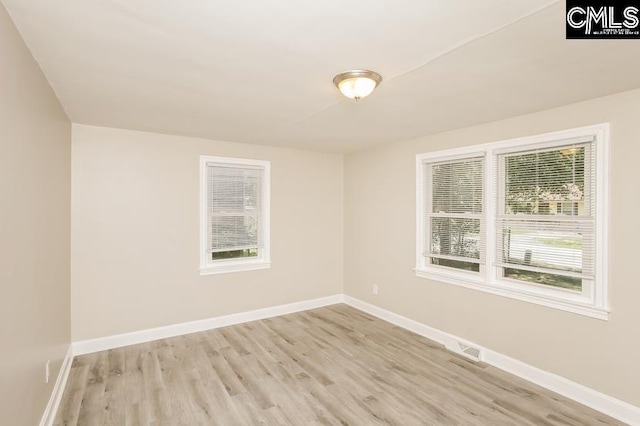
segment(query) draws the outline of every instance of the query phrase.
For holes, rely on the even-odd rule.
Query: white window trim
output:
[[[607,179],[609,167],[609,141],[610,127],[609,123],[595,125],[544,134],[416,155],[416,266],[414,270],[416,276],[489,293],[608,321],[610,309],[608,302],[608,194]],[[528,146],[553,145],[561,141],[584,136],[591,136],[595,137],[596,155],[596,191],[595,232],[596,244],[594,289],[589,297],[578,295],[562,290],[534,284],[527,284],[505,279],[497,279],[497,267],[492,266],[495,262],[495,225],[494,220],[496,207],[493,202],[496,189],[497,176],[493,176],[495,152],[509,148],[520,148],[524,149]],[[424,235],[423,210],[426,193],[422,177],[424,160],[446,160],[467,158],[475,156],[485,156],[485,191],[483,195],[483,211],[485,215],[485,269],[479,273],[471,273],[427,264],[426,259],[422,254],[426,248],[423,245]]]
[[[271,268],[270,247],[270,161],[224,157],[200,155],[200,266],[199,271],[201,275],[219,274],[255,270],[267,269]],[[207,163],[222,163],[234,165],[256,166],[263,169],[262,190],[261,198],[262,208],[261,218],[263,246],[260,251],[261,255],[255,258],[242,258],[209,262],[207,258]]]

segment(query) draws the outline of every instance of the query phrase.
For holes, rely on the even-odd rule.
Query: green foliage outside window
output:
[[[219,260],[241,258],[254,257],[258,257],[258,249],[252,248],[254,249],[230,250],[231,251],[216,252],[212,253],[212,260]]]

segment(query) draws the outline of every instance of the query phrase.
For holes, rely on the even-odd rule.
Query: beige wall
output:
[[[0,325],[0,425],[35,425],[41,417],[53,388],[59,369],[70,343],[69,271],[70,255],[70,160],[71,126],[55,96],[3,7],[0,5]],[[45,385],[45,362],[51,359],[51,382]]]
[[[640,206],[640,192],[637,188],[640,152],[640,91],[634,91],[529,115],[385,146],[349,155],[345,159],[345,293],[434,327],[454,334],[628,402],[640,407],[640,364],[636,360],[640,349],[640,291],[639,278],[640,228],[637,223]],[[609,272],[611,315],[607,322],[468,289],[415,277],[413,270],[415,254],[415,154],[420,153],[553,131],[611,121],[610,218],[610,263]],[[379,284],[379,296],[372,295],[372,284]]]
[[[322,297],[342,292],[342,155],[259,146],[79,125],[73,125],[72,182],[72,331],[73,341],[100,337]],[[271,269],[206,276],[199,276],[199,155],[212,155],[271,160]]]

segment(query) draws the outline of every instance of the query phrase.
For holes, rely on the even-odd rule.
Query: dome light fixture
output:
[[[371,94],[375,88],[379,85],[382,80],[382,76],[374,71],[366,70],[352,70],[338,74],[334,77],[333,82],[335,85],[344,96],[357,101]]]

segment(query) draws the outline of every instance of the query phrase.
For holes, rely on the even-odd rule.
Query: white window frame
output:
[[[271,268],[270,251],[270,161],[225,157],[200,155],[200,275],[206,275],[265,269]],[[207,225],[208,221],[207,202],[208,185],[207,176],[207,165],[211,163],[258,167],[263,170],[261,194],[261,233],[262,247],[258,250],[258,257],[217,260],[210,260],[207,246],[208,242]]]
[[[608,303],[608,195],[609,143],[610,126],[609,122],[551,133],[416,155],[416,263],[415,272],[417,276],[557,309],[608,321],[610,309]],[[596,164],[596,174],[595,192],[596,196],[595,217],[595,278],[592,286],[581,294],[547,286],[527,283],[498,277],[499,268],[496,264],[495,238],[496,196],[498,178],[495,165],[496,153],[507,150],[518,149],[524,150],[541,145],[560,146],[570,140],[582,137],[593,137],[595,142]],[[431,195],[422,178],[426,163],[483,156],[485,160],[484,168],[483,219],[485,241],[484,252],[485,267],[476,273],[431,265],[423,254],[428,247],[423,246],[428,239],[424,237],[427,230],[424,222],[426,201]]]
[[[418,240],[430,232],[430,225],[423,220],[426,216],[424,208],[432,205],[431,197],[424,197],[430,183],[424,178],[425,168],[436,163],[445,162],[462,161],[475,158],[482,158],[486,161],[483,166],[484,181],[487,177],[487,165],[484,151],[480,150],[469,149],[464,152],[457,150],[451,150],[417,155],[417,191],[420,196],[418,200],[418,214],[417,218]],[[466,282],[480,285],[484,282],[486,274],[486,245],[482,245],[479,262],[479,273],[431,264],[429,257],[422,255],[430,250],[423,244],[431,238],[425,238],[418,242],[416,257],[416,273],[420,276],[426,274],[432,277],[447,282],[461,277]],[[486,235],[486,188],[483,192],[483,212],[480,216],[481,236]]]

